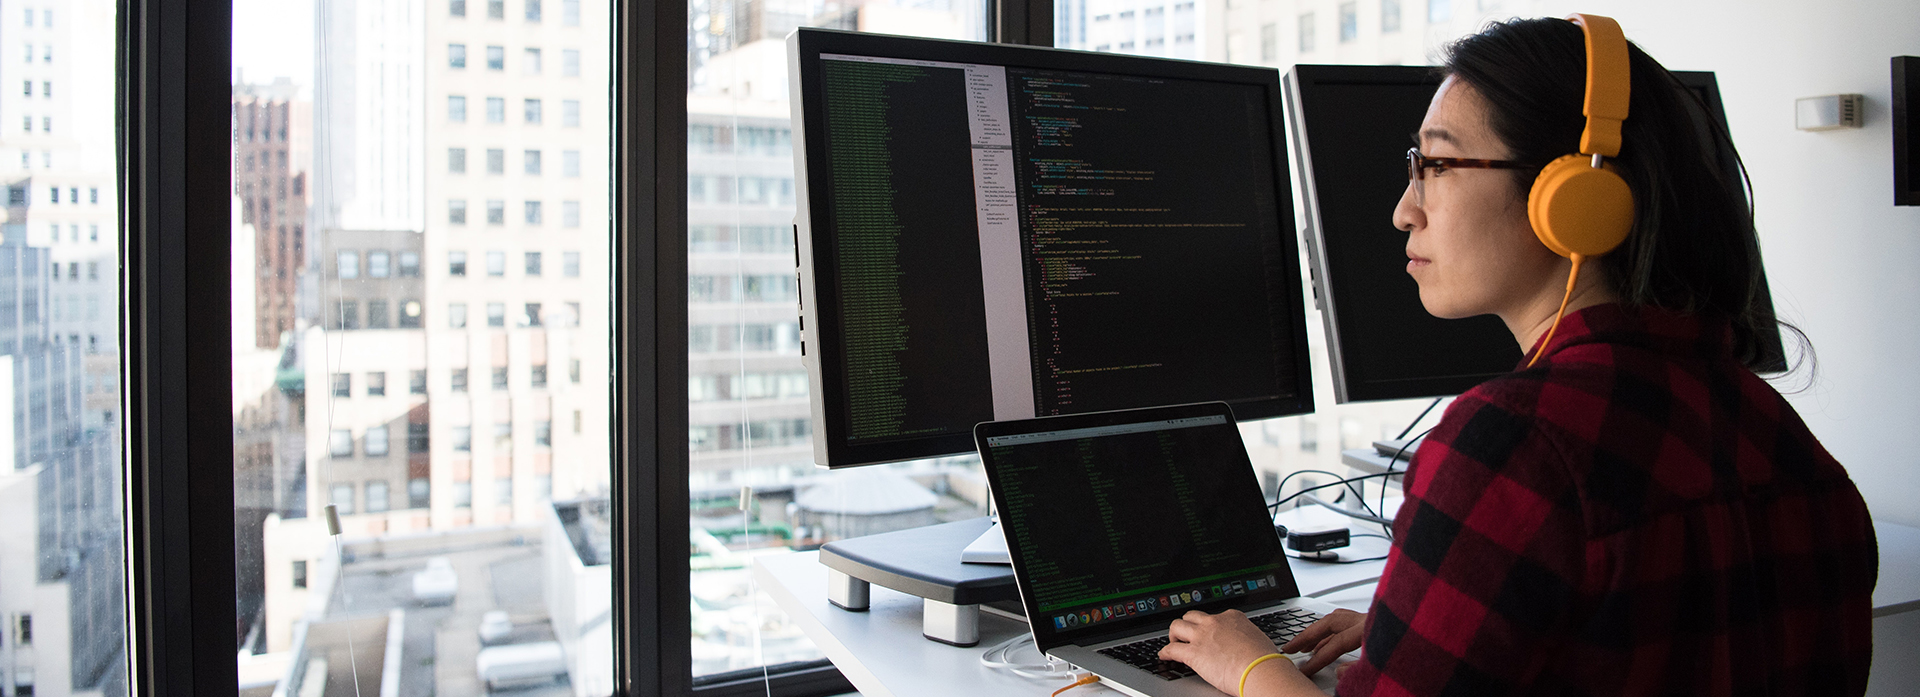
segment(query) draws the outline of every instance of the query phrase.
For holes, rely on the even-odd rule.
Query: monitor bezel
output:
[[[823,330],[838,310],[835,298],[817,292],[835,281],[831,269],[832,249],[813,230],[827,227],[826,211],[813,205],[814,192],[828,192],[826,168],[808,167],[808,162],[825,160],[825,135],[804,126],[824,122],[823,104],[811,96],[820,94],[820,54],[842,54],[1209,81],[1260,86],[1266,91],[1271,122],[1273,174],[1286,303],[1294,309],[1290,330],[1296,350],[1292,368],[1298,390],[1288,397],[1233,401],[1233,408],[1245,418],[1266,418],[1312,412],[1314,404],[1302,274],[1292,212],[1295,203],[1287,159],[1287,131],[1276,69],[1002,44],[906,37],[801,27],[788,37],[796,192],[795,244],[799,292],[802,358],[809,377],[814,460],[819,466],[838,468],[962,454],[974,451],[972,434],[966,431],[853,445],[846,443],[845,422],[838,414],[846,396],[829,399],[829,391],[844,382],[837,346]]]

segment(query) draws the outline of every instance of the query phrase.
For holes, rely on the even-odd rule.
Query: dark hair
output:
[[[1812,348],[1800,330],[1777,319],[1767,296],[1761,257],[1743,168],[1726,127],[1688,87],[1637,46],[1629,44],[1631,102],[1620,155],[1612,160],[1634,193],[1635,215],[1632,231],[1621,247],[1599,259],[1621,301],[1630,306],[1649,306],[1722,317],[1732,322],[1734,355],[1757,372],[1784,368],[1775,337],[1782,327],[1796,336],[1810,358]],[[1456,41],[1446,49],[1443,72],[1471,86],[1489,103],[1492,131],[1511,149],[1510,158],[1543,166],[1556,158],[1576,152],[1584,126],[1585,38],[1579,26],[1561,19],[1517,19],[1489,24],[1482,32]],[[1539,169],[1514,172],[1523,196]]]

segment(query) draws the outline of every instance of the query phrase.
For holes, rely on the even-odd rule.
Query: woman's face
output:
[[[1525,192],[1516,187],[1509,170],[1473,169],[1427,170],[1423,205],[1417,204],[1411,181],[1392,214],[1395,226],[1410,233],[1406,247],[1408,273],[1417,281],[1424,309],[1436,317],[1453,319],[1488,314],[1510,317],[1541,292],[1543,284],[1554,285],[1564,278],[1562,259],[1538,242],[1527,219]],[[1492,131],[1487,102],[1472,86],[1449,77],[1442,83],[1431,102],[1418,134],[1419,148],[1425,156],[1508,160],[1512,155]]]

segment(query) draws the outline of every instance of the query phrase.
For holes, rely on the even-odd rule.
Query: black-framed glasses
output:
[[[1462,158],[1426,157],[1416,147],[1412,147],[1407,150],[1408,175],[1415,191],[1416,205],[1424,207],[1424,185],[1425,173],[1427,169],[1440,170],[1451,168],[1486,169],[1534,169],[1534,165],[1516,161]]]

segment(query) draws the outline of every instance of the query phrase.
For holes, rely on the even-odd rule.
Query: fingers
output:
[[[1180,642],[1171,642],[1159,652],[1158,656],[1163,660],[1175,661],[1183,663],[1188,663],[1198,651],[1193,644]]]
[[[1339,658],[1345,652],[1329,651],[1320,651],[1315,653],[1306,661],[1299,665],[1300,670],[1304,675],[1312,676]]]
[[[1172,620],[1169,627],[1169,639],[1174,642],[1190,642],[1194,637],[1197,626],[1186,618]]]
[[[1296,636],[1280,647],[1280,652],[1291,654],[1296,653],[1316,647],[1335,632],[1329,627],[1326,620],[1322,619],[1299,632]]]
[[[1312,658],[1300,666],[1303,673],[1311,675],[1333,662],[1346,653],[1360,647],[1363,637],[1363,625],[1357,624],[1329,637],[1315,648]]]

